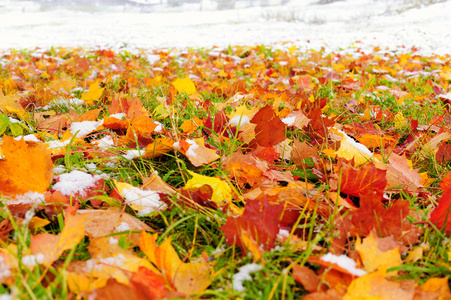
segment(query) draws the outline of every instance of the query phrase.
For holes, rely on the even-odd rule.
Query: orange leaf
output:
[[[352,281],[343,299],[343,300],[360,299],[413,299],[415,292],[415,281],[402,281],[404,282],[389,281],[385,279],[386,274],[384,268],[376,272],[365,275]]]
[[[44,265],[48,266],[58,259],[62,253],[66,250],[74,248],[83,238],[85,234],[85,223],[88,216],[86,215],[77,215],[73,216],[72,214],[66,213],[65,227],[59,235],[44,234],[40,234],[31,237],[31,242],[30,247],[32,254],[36,255],[40,254],[44,254]]]
[[[156,244],[157,235],[151,235],[143,231],[139,243],[139,247],[146,255],[151,262],[155,264],[165,277],[170,284],[174,288],[179,292],[187,295],[199,293],[205,290],[210,285],[212,278],[212,271],[205,259],[202,259],[198,262],[193,262],[185,263],[181,261],[171,243],[171,238],[166,239],[159,247]]]
[[[44,193],[52,180],[53,172],[53,165],[50,153],[43,144],[28,144],[22,139],[18,141],[6,135],[2,147],[2,151],[4,156],[4,160],[0,160],[0,194],[11,196],[23,194],[30,191],[35,192]]]

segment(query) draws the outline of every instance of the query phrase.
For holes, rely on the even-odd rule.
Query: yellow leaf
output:
[[[28,225],[31,230],[34,231],[37,229],[41,228],[49,224],[50,222],[49,220],[41,218],[34,216],[30,221],[30,222]]]
[[[424,245],[417,246],[412,249],[408,255],[405,260],[407,262],[415,262],[420,260],[423,259],[423,251],[428,249],[430,247],[426,244],[422,244]]]
[[[154,109],[153,114],[155,116],[159,119],[167,118],[170,114],[168,110],[164,105],[165,104],[160,104]]]
[[[185,263],[181,261],[171,243],[171,239],[167,238],[160,246],[156,245],[157,234],[151,235],[143,231],[139,243],[139,247],[153,264],[155,264],[161,273],[176,290],[187,295],[195,293],[200,293],[206,289],[210,284],[212,279],[212,270],[204,258],[197,262],[193,262]]]
[[[292,45],[292,46],[288,48],[288,50],[290,54],[294,54],[295,53],[297,49],[296,45]]]
[[[6,97],[0,89],[0,110],[7,114],[18,113],[25,111],[19,103],[19,101],[21,97],[19,95],[15,95],[9,94]]]
[[[364,268],[367,272],[372,272],[382,267],[387,268],[395,267],[402,265],[402,260],[398,250],[398,247],[394,249],[387,251],[382,251],[378,248],[379,243],[374,236],[374,232],[371,232],[370,235],[363,240],[363,243],[358,239],[355,247],[362,259],[363,264]]]
[[[340,148],[336,151],[336,155],[347,160],[354,159],[355,165],[361,165],[366,163],[371,160],[372,155],[371,151],[362,144],[356,142],[347,136],[344,136],[341,141]]]
[[[407,119],[403,116],[402,112],[398,112],[394,117],[394,127],[398,129],[402,128],[408,125]]]
[[[197,174],[191,171],[187,171],[193,176],[186,184],[184,189],[198,189],[205,185],[212,187],[213,192],[211,200],[217,204],[230,203],[232,195],[231,192],[232,190],[229,185],[225,182],[218,178],[209,177]]]
[[[251,234],[243,230],[240,234],[241,241],[246,249],[251,252],[252,252],[254,256],[253,259],[254,262],[261,261],[259,260],[263,261],[263,259],[259,246],[255,241],[250,238]]]
[[[194,116],[194,118],[189,120],[185,120],[181,126],[180,127],[181,130],[185,133],[191,134],[192,133],[200,126],[201,126],[205,123],[199,118],[200,117]]]
[[[63,91],[69,93],[76,85],[76,80],[71,77],[70,75],[66,74],[62,74],[61,77],[56,79],[51,82],[50,87],[53,91],[58,91],[56,92]]]
[[[87,93],[83,94],[81,100],[85,101],[86,103],[90,105],[94,104],[94,101],[97,101],[101,96],[103,92],[104,88],[100,88],[98,81],[95,82],[91,84]]]
[[[100,288],[106,285],[108,278],[101,278],[95,279],[90,276],[88,277],[87,275],[74,272],[68,272],[66,275],[66,280],[70,291],[76,294],[80,294],[82,292],[88,292],[92,290]]]
[[[446,80],[451,80],[451,72],[442,72],[438,75],[440,75],[440,77]]]
[[[178,78],[173,82],[172,83],[178,92],[181,93],[185,92],[187,95],[191,95],[195,93],[196,93],[196,88],[194,84],[189,77],[187,77],[183,79]]]

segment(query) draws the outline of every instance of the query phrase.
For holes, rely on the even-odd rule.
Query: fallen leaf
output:
[[[199,189],[203,187],[201,186],[207,185],[211,187],[213,191],[211,199],[214,203],[221,205],[225,205],[231,201],[232,193],[231,195],[232,190],[229,185],[225,182],[218,178],[210,177],[197,174],[191,171],[187,172],[193,177],[187,181],[184,188],[188,190]]]
[[[96,101],[102,96],[104,89],[105,88],[100,88],[99,83],[100,82],[96,81],[90,85],[88,92],[83,94],[81,98],[81,100],[85,101],[88,105],[92,105]]]
[[[152,235],[142,232],[139,244],[140,248],[151,262],[156,265],[168,282],[179,292],[188,295],[200,293],[206,289],[211,283],[213,274],[211,268],[205,260],[201,258],[199,262],[192,262],[186,263],[182,262],[171,244],[171,239],[169,238],[165,239],[161,245],[157,246],[156,241],[157,235]]]
[[[273,109],[269,106],[265,106],[256,113],[250,122],[256,124],[255,131],[256,134],[255,139],[258,144],[264,147],[270,147],[278,144],[282,142],[286,139],[285,132],[285,125],[275,113]]]
[[[402,265],[402,260],[399,252],[398,247],[387,251],[381,251],[379,248],[379,244],[380,240],[374,235],[374,231],[372,231],[369,236],[363,239],[362,243],[359,237],[356,243],[355,248],[359,253],[363,263],[364,267],[367,272],[373,272],[381,268],[386,269]]]
[[[32,191],[33,192],[44,193],[50,184],[53,174],[53,165],[50,153],[43,144],[31,143],[27,143],[22,139],[18,141],[8,136],[4,136],[4,140],[1,147],[4,159],[0,161],[0,193],[4,195],[13,197],[19,195]]]
[[[196,88],[194,84],[189,77],[183,78],[185,79],[178,78],[173,82],[172,83],[173,85],[179,93],[184,93],[184,91],[187,95],[191,95],[196,93]]]

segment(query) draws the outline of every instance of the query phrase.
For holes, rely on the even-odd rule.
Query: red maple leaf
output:
[[[255,140],[258,144],[264,147],[271,147],[280,143],[286,139],[285,132],[285,125],[275,113],[273,109],[269,106],[265,106],[256,113],[250,122],[256,124],[255,131],[256,135]]]
[[[358,196],[372,190],[376,192],[378,195],[382,195],[387,184],[386,174],[386,170],[382,170],[375,167],[373,163],[363,165],[363,166],[358,169],[352,167],[351,163],[344,163],[341,159],[338,164],[338,167],[342,166],[341,185],[341,189],[340,191],[346,194],[354,196]]]
[[[232,245],[238,245],[242,250],[244,256],[247,252],[242,239],[242,235],[244,234],[265,250],[269,250],[274,247],[276,238],[280,228],[280,217],[284,208],[284,203],[282,202],[276,205],[270,205],[268,201],[265,199],[262,204],[259,200],[249,200],[247,201],[243,215],[236,218],[232,216],[227,218],[227,222],[221,229],[227,239],[227,244]]]
[[[346,218],[350,219],[352,226],[351,231],[351,235],[357,235],[363,237],[368,236],[373,228],[381,237],[392,236],[396,239],[404,244],[411,244],[417,242],[421,230],[410,223],[407,219],[410,211],[409,209],[410,203],[404,200],[398,200],[390,208],[384,208],[382,201],[382,196],[373,191],[360,195],[360,208],[354,211],[350,212]]]

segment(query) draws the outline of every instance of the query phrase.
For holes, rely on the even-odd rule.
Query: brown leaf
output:
[[[310,147],[307,143],[298,141],[299,140],[295,139],[292,148],[292,159],[295,164],[302,164],[303,160],[307,158],[317,158],[318,156],[318,152],[317,145]]]

